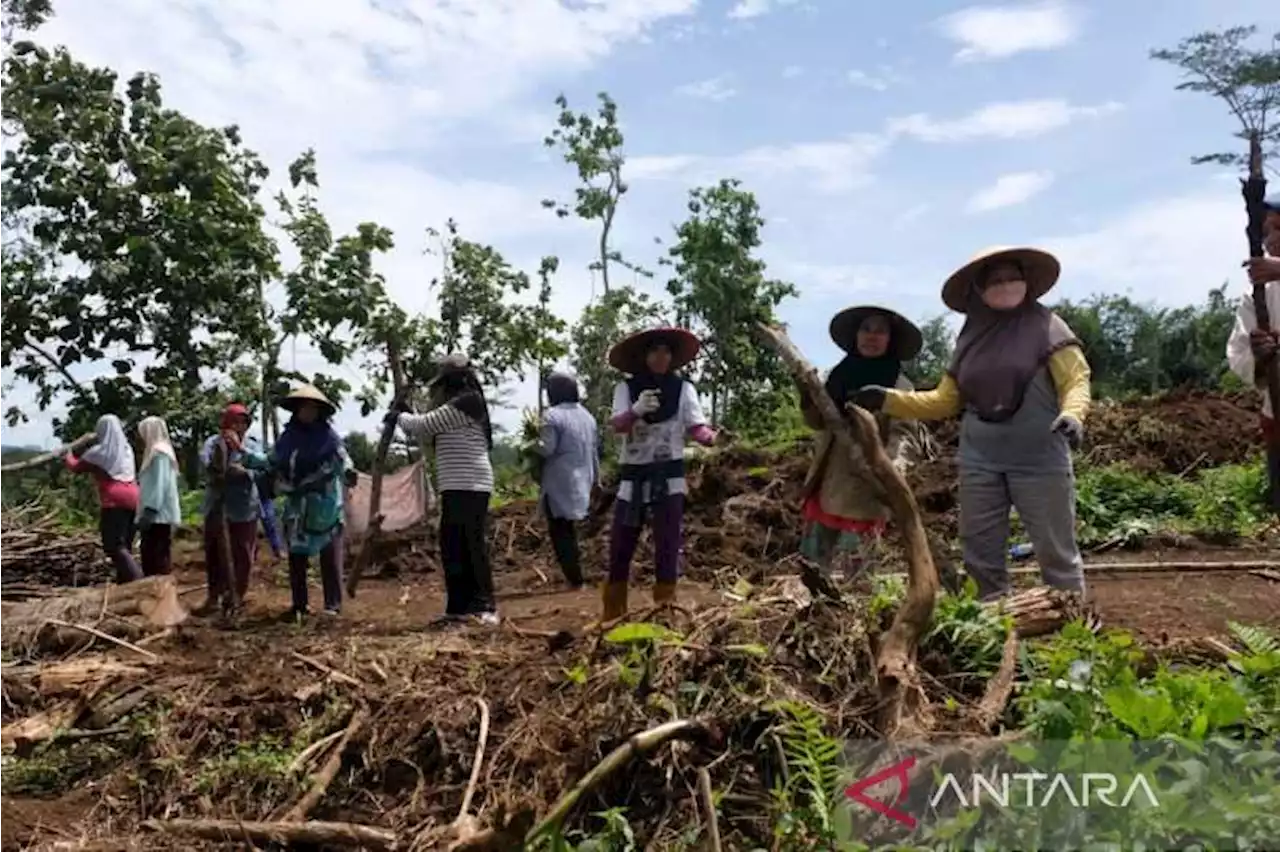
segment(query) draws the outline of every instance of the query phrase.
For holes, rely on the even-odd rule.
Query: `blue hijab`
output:
[[[338,455],[342,440],[326,419],[319,419],[310,423],[303,423],[295,416],[290,419],[273,450],[273,467],[286,479],[295,484],[304,480]]]

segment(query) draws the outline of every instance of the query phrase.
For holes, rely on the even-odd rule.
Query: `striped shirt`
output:
[[[436,485],[439,491],[465,491],[492,492],[495,484],[486,434],[482,426],[452,405],[443,405],[423,415],[401,414],[398,420],[399,427],[408,437],[415,440],[434,438]]]

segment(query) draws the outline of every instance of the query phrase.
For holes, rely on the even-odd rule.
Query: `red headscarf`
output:
[[[219,425],[222,437],[230,452],[239,452],[242,448],[241,438],[235,427],[238,420],[243,419],[247,421],[251,419],[247,408],[241,403],[230,403],[224,409],[221,415]]]

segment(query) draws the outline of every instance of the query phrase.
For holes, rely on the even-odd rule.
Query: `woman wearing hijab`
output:
[[[281,407],[293,414],[272,451],[271,471],[278,490],[285,498],[283,518],[288,535],[289,567],[292,602],[291,618],[304,618],[308,611],[308,575],[311,559],[318,556],[326,615],[338,615],[341,609],[342,595],[344,482],[349,466],[343,442],[330,423],[337,408],[317,389],[309,384],[294,389],[281,403]]]
[[[136,514],[139,503],[139,490],[136,480],[134,455],[118,416],[108,414],[100,417],[95,427],[96,443],[79,458],[68,452],[64,457],[64,465],[73,472],[89,474],[95,479],[100,505],[100,532],[103,548],[115,567],[117,582],[123,583],[142,578],[143,573],[132,554]]]
[[[592,489],[599,479],[599,464],[596,421],[581,404],[577,379],[570,374],[557,372],[550,375],[545,383],[549,407],[544,414],[537,450],[544,461],[540,480],[542,509],[547,518],[550,536],[557,560],[569,585],[576,590],[584,585],[575,523],[587,517]]]
[[[253,468],[266,466],[266,458],[245,438],[251,421],[247,408],[237,402],[226,406],[220,418],[219,432],[207,441],[201,456],[208,477],[203,508],[204,522],[204,546],[209,597],[197,612],[208,613],[228,595],[235,602],[242,601],[248,589],[256,550],[260,505]],[[231,562],[229,566],[223,564],[223,525],[224,519]]]
[[[802,555],[829,572],[837,555],[845,561],[846,577],[860,573],[866,544],[883,534],[889,512],[874,496],[873,486],[852,466],[847,436],[826,431],[821,416],[807,395],[802,394],[801,405],[806,424],[818,431],[814,459],[804,483],[802,513],[805,526],[800,548]],[[829,373],[824,385],[827,392],[842,412],[861,387],[872,385],[912,391],[913,386],[902,373],[902,364],[918,355],[923,342],[919,329],[898,313],[876,306],[857,306],[838,313],[830,323],[830,337],[847,354]],[[897,466],[905,466],[911,422],[880,416],[880,433],[885,439],[887,453]]]
[[[1033,248],[1010,248],[984,251],[951,276],[944,285],[942,297],[948,307],[966,316],[949,370],[935,391],[907,392],[874,385],[858,392],[857,404],[898,417],[936,420],[962,413],[959,456],[961,532],[965,566],[984,598],[1000,596],[1010,588],[1006,559],[1011,509],[1016,509],[1034,548],[1045,582],[1055,588],[1084,592],[1083,567],[1075,536],[1075,486],[1070,448],[1080,446],[1090,400],[1090,371],[1079,341],[1064,321],[1038,301],[1057,283],[1061,264],[1049,253]]]
[[[708,424],[693,385],[676,371],[691,362],[700,349],[700,341],[686,329],[664,327],[637,333],[617,343],[609,353],[609,365],[629,376],[615,387],[611,423],[614,432],[623,436],[620,451],[620,477],[611,531],[608,578],[602,589],[603,620],[608,621],[626,614],[630,569],[646,514],[651,515],[655,558],[654,602],[658,604],[674,602],[682,542],[685,483],[684,446],[688,437],[707,447],[716,441],[716,433]]]
[[[486,625],[498,624],[488,545],[489,502],[494,483],[490,454],[493,444],[489,411],[480,383],[465,354],[452,354],[441,360],[437,377],[429,388],[434,409],[423,415],[391,411],[387,416],[412,440],[432,439],[438,490],[441,502],[440,545],[446,585],[446,611],[441,622],[456,622],[471,616]]]
[[[171,573],[172,530],[181,520],[178,481],[178,464],[166,422],[160,417],[150,416],[139,422],[138,431],[143,444],[143,458],[139,469],[140,499],[138,510],[138,525],[141,530],[140,554],[142,571],[147,576]]]

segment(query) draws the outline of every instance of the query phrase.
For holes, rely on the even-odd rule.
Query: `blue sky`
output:
[[[796,338],[820,364],[835,359],[825,323],[841,306],[873,300],[921,319],[943,312],[937,290],[949,271],[986,245],[1031,242],[1059,252],[1065,272],[1054,297],[1118,291],[1171,305],[1197,301],[1226,279],[1242,294],[1243,212],[1233,175],[1213,166],[1190,166],[1190,155],[1232,146],[1232,121],[1216,101],[1174,90],[1176,71],[1147,57],[1148,51],[1204,29],[1246,24],[1280,30],[1275,0],[967,3],[963,2],[862,3],[803,0],[293,0],[289,2],[170,0],[55,0],[56,17],[38,38],[67,45],[85,62],[159,73],[169,104],[208,124],[236,123],[279,176],[298,151],[317,149],[324,207],[339,230],[371,218],[396,230],[398,247],[383,266],[394,295],[411,310],[432,309],[426,285],[437,271],[422,232],[454,216],[467,237],[490,242],[531,273],[544,253],[562,257],[555,307],[573,318],[590,298],[591,229],[542,211],[539,199],[572,192],[573,172],[540,144],[555,118],[554,97],[563,91],[576,108],[593,108],[596,91],[608,90],[620,105],[631,186],[617,224],[617,247],[651,269],[693,186],[735,176],[758,195],[766,219],[764,256],[773,275],[794,281],[802,294],[781,309]],[[4,444],[51,442],[47,419],[3,432]],[[305,344],[285,358],[305,370],[321,368],[319,357]],[[343,411],[340,428],[370,428],[354,409]],[[516,404],[533,404],[533,384],[516,385]],[[6,406],[32,398],[21,384],[6,394]],[[362,377],[353,364],[336,370],[355,385]]]

